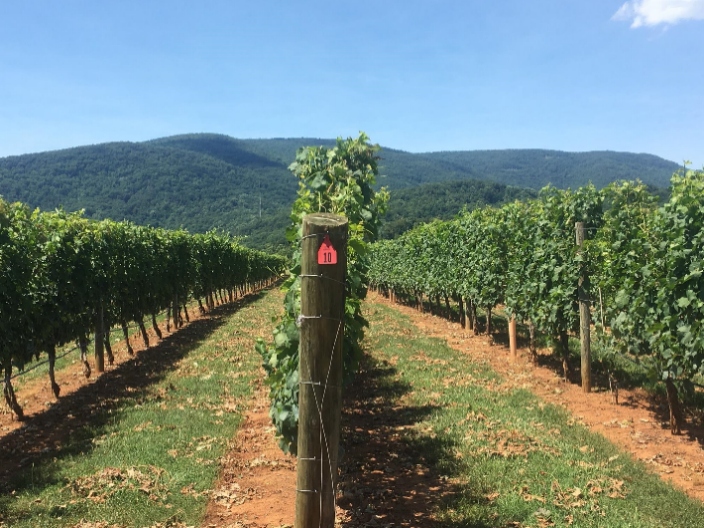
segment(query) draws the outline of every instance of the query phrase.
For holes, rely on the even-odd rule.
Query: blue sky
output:
[[[677,162],[689,159],[700,169],[704,163],[704,0],[614,0],[450,1],[378,0],[373,2],[273,1],[48,1],[0,2],[0,156],[120,140],[138,141],[188,132],[218,132],[241,138],[350,136],[364,129],[375,143],[412,152],[512,148],[544,148],[574,151],[611,150],[653,153]]]

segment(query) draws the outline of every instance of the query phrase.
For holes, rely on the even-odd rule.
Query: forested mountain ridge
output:
[[[197,233],[217,227],[239,236],[253,234],[260,225],[266,228],[253,246],[272,249],[285,243],[279,228],[287,223],[289,209],[297,188],[296,180],[283,166],[243,151],[239,163],[233,163],[206,153],[149,143],[124,143],[103,144],[31,155],[17,156],[0,159],[0,194],[9,200],[26,202],[33,207],[52,209],[62,206],[67,210],[85,209],[88,217],[97,219],[108,218],[171,228],[185,227]],[[231,158],[239,153],[232,149]]]
[[[457,181],[422,184],[415,187],[400,189],[393,192],[381,231],[381,238],[393,238],[421,223],[426,223],[434,219],[449,220],[465,207],[469,210],[488,205],[499,206],[513,201],[535,198],[539,192],[532,189],[508,186],[499,183],[474,180]]]
[[[681,168],[675,163],[650,154],[639,154],[609,151],[570,152],[536,149],[485,150],[424,153],[419,155],[438,164],[446,170],[475,174],[476,179],[485,179],[509,185],[539,189],[549,184],[559,188],[576,188],[590,181],[600,189],[613,181],[639,179],[646,184],[656,187],[668,187],[672,173]]]
[[[465,180],[487,180],[517,187],[529,187],[537,190],[549,184],[561,188],[578,187],[591,181],[599,188],[613,181],[636,178],[655,187],[668,187],[671,174],[679,168],[677,164],[650,154],[637,154],[611,151],[569,152],[540,149],[518,149],[432,152],[415,154],[383,146],[379,164],[382,177],[378,183],[395,190],[425,183]],[[293,161],[297,147],[308,145],[334,146],[335,141],[330,139],[308,138],[240,139],[211,134],[191,134],[154,140],[152,143],[209,154],[229,162],[245,163],[254,157],[286,167]],[[231,150],[238,153],[233,158]]]
[[[307,145],[334,146],[335,140],[310,138],[241,139],[217,134],[188,134],[135,143],[130,142],[108,143],[0,159],[0,194],[9,200],[26,202],[33,207],[52,209],[62,206],[67,210],[86,209],[86,216],[97,219],[108,218],[171,228],[185,227],[196,233],[218,227],[237,235],[249,235],[246,245],[275,251],[286,246],[283,232],[297,188],[297,180],[286,168],[294,159],[296,148]],[[381,152],[379,185],[386,185],[392,192],[389,221],[397,224],[386,232],[395,232],[422,219],[445,217],[449,209],[461,204],[453,198],[466,196],[467,203],[480,203],[482,199],[440,185],[436,193],[425,187],[422,202],[398,193],[399,206],[393,206],[397,190],[431,183],[466,180],[481,180],[536,189],[550,183],[559,187],[577,187],[591,181],[600,187],[616,179],[640,179],[654,186],[665,187],[678,165],[650,155],[619,153],[569,153],[540,150],[469,151],[417,154],[384,148]],[[488,190],[475,187],[470,192],[482,193]],[[423,207],[407,207],[409,200]]]

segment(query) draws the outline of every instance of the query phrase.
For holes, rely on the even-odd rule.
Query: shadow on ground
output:
[[[591,377],[593,390],[611,392],[610,375],[614,378],[619,388],[631,390],[644,387],[646,394],[619,398],[619,405],[631,407],[641,406],[644,398],[647,407],[656,417],[664,429],[669,429],[669,409],[663,383],[654,383],[645,369],[637,367],[625,366],[613,357],[606,356],[601,359],[596,359],[594,354],[595,338],[592,334],[592,360]],[[704,445],[704,391],[680,386],[680,400],[686,419],[682,427],[682,434]],[[509,349],[508,320],[504,314],[494,313],[492,317],[492,341],[497,345]],[[567,382],[581,387],[580,346],[578,337],[570,337],[570,372]],[[550,354],[538,354],[537,366],[551,370],[558,377],[563,377],[564,373],[561,353],[557,349]],[[456,304],[451,306],[450,315],[444,305],[426,301],[424,308],[426,312],[453,322],[460,322]],[[517,345],[519,349],[527,349],[529,345],[527,325],[518,323],[517,328]],[[549,337],[537,331],[536,342],[539,349],[551,348]],[[486,322],[485,313],[481,312],[478,318],[477,334],[482,335],[486,333]],[[415,298],[397,301],[406,306],[417,308]],[[468,327],[464,332],[473,333]]]
[[[0,494],[7,498],[11,491],[19,492],[28,487],[36,489],[56,484],[58,478],[52,470],[51,460],[81,455],[93,449],[93,439],[102,435],[110,421],[114,420],[114,412],[125,406],[140,402],[149,396],[150,387],[161,380],[176,367],[178,362],[199,346],[216,330],[224,324],[224,317],[259,299],[263,292],[250,294],[234,303],[218,306],[205,317],[194,321],[160,341],[157,345],[140,352],[128,361],[104,373],[93,383],[86,385],[54,402],[44,411],[28,417],[20,428],[0,438]],[[0,500],[0,518],[6,510],[4,500]],[[42,464],[42,471],[34,471],[34,467]]]
[[[467,522],[442,521],[438,513],[451,511],[458,502],[486,502],[484,496],[458,483],[462,465],[456,463],[454,442],[446,437],[438,436],[418,425],[437,411],[438,407],[430,405],[416,406],[401,402],[414,389],[403,381],[394,367],[383,360],[379,362],[366,355],[353,384],[346,390],[343,410],[341,435],[344,452],[341,460],[337,502],[343,519],[342,527],[371,526],[397,526],[447,528],[492,526],[481,521]]]

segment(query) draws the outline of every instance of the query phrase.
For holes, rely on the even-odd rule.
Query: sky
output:
[[[540,148],[573,151],[608,150],[651,153],[679,163],[690,159],[696,168],[704,167],[704,0],[527,0],[494,2],[471,0],[239,1],[24,0],[0,2],[0,157],[112,141],[140,141],[182,133],[213,132],[242,138],[355,136],[361,129],[380,145],[413,152],[516,148]]]

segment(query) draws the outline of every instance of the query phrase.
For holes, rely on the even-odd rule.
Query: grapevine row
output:
[[[218,293],[233,296],[236,292],[266,280],[280,272],[284,263],[282,258],[246,248],[231,237],[213,232],[193,235],[181,230],[173,231],[135,225],[129,222],[89,221],[77,213],[32,211],[22,203],[10,203],[0,199],[0,363],[4,376],[6,401],[18,416],[23,416],[10,383],[14,369],[22,370],[28,363],[44,354],[48,356],[52,388],[57,398],[60,390],[54,379],[54,364],[57,348],[71,342],[79,342],[85,376],[90,376],[90,367],[85,354],[90,334],[105,328],[104,343],[109,364],[113,361],[108,328],[120,324],[127,338],[127,323],[133,321],[138,324],[146,344],[148,339],[144,321],[149,317],[156,333],[160,334],[154,315],[168,308],[174,326],[180,326],[186,301],[191,297],[196,298],[202,310],[201,297],[211,308]]]
[[[508,315],[528,324],[531,354],[535,357],[535,331],[546,333],[562,356],[565,378],[570,376],[568,337],[579,330],[578,286],[580,274],[591,276],[589,297],[604,309],[604,324],[595,316],[597,327],[613,349],[633,355],[667,386],[673,432],[679,431],[680,417],[677,385],[686,388],[695,375],[704,373],[704,230],[704,172],[684,170],[672,176],[670,201],[661,206],[640,182],[617,182],[600,191],[590,185],[574,191],[545,187],[537,199],[460,213],[453,221],[423,224],[394,240],[376,242],[371,248],[370,284],[391,295],[415,302],[422,309],[424,299],[454,299],[459,302],[462,321],[478,332],[477,307],[486,312],[486,332],[490,337],[492,311],[502,303]],[[575,243],[575,222],[584,222],[588,236],[584,251],[579,254]]]
[[[346,288],[345,293],[345,319],[343,339],[343,376],[346,383],[353,378],[362,355],[361,343],[364,329],[368,324],[362,313],[361,304],[366,295],[368,262],[366,256],[368,244],[377,238],[380,218],[389,194],[383,189],[378,192],[373,189],[377,175],[378,145],[369,144],[367,134],[361,133],[357,138],[338,139],[335,148],[311,147],[299,149],[295,162],[288,167],[299,179],[298,197],[293,205],[291,218],[293,222],[286,234],[294,250],[288,278],[282,287],[286,293],[283,316],[273,332],[273,342],[269,344],[260,339],[255,347],[262,357],[271,399],[270,415],[276,428],[280,447],[286,452],[296,452],[298,431],[299,357],[299,330],[295,321],[301,313],[300,283],[302,228],[303,216],[310,213],[324,212],[342,215],[348,219]]]

